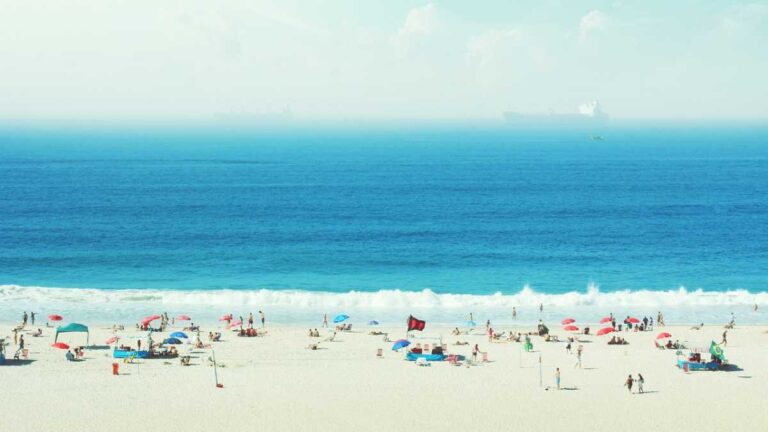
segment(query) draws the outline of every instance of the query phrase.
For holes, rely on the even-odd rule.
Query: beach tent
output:
[[[339,323],[344,321],[350,318],[348,315],[344,314],[340,314],[336,316],[333,321],[335,323]]]
[[[56,342],[59,334],[61,333],[82,332],[86,333],[87,337],[86,344],[90,343],[89,342],[89,332],[88,327],[82,324],[72,323],[64,326],[60,326],[57,328],[54,341]]]

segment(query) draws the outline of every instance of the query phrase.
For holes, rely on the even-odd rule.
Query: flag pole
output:
[[[215,357],[215,350],[212,349],[212,357],[214,369],[214,374],[216,387],[218,388],[219,386],[218,378],[217,373],[217,365]]]
[[[543,381],[542,362],[541,352],[539,355],[539,363],[540,381],[540,387],[544,386],[543,385]]]

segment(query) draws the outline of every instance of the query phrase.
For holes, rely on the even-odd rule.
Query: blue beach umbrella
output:
[[[396,351],[404,347],[406,347],[411,344],[408,340],[402,339],[398,339],[393,345],[391,350]]]
[[[375,320],[372,320],[368,322],[368,325],[379,325],[379,322]]]
[[[177,338],[167,338],[166,340],[165,338],[164,344],[176,345],[177,344],[182,344],[181,340],[180,340]]]
[[[344,321],[350,318],[349,316],[344,314],[340,314],[335,317],[333,321],[335,323],[339,323]]]
[[[177,332],[171,333],[169,337],[173,338],[177,338],[182,339],[180,338],[187,339],[188,339],[188,336],[183,332],[179,332],[181,331]]]

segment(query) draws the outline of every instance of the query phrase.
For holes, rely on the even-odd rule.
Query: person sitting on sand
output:
[[[665,348],[669,349],[673,349],[674,347],[673,342],[672,344],[671,338],[670,341],[669,339],[665,345]]]
[[[37,331],[33,332],[32,335],[34,337],[41,337],[42,335],[42,329],[40,328],[38,328]]]
[[[608,342],[609,345],[613,345],[617,343],[616,337],[614,336],[612,336],[612,337]]]
[[[689,329],[694,330],[700,330],[703,326],[705,324],[701,323],[701,324],[697,326],[693,326]]]
[[[72,353],[69,349],[65,355],[67,361],[74,361],[75,359],[75,357],[73,353]]]

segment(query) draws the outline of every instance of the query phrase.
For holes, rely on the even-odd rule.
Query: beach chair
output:
[[[431,365],[425,358],[421,357],[420,357],[416,359],[415,364],[418,366],[431,366]]]
[[[378,348],[377,350],[376,357],[381,358],[383,357],[383,350],[382,348]]]
[[[482,355],[482,362],[486,363],[489,362],[488,355],[488,353],[487,352],[483,352]]]
[[[430,351],[430,344],[424,344],[423,348],[424,352],[425,353],[429,353]]]

